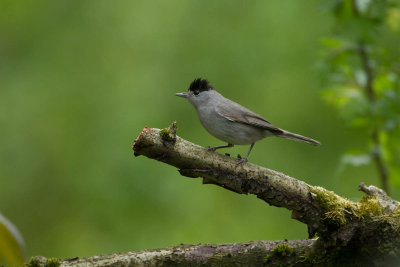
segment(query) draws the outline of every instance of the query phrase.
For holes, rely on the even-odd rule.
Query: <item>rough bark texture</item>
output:
[[[181,245],[175,247],[160,249],[96,256],[88,258],[77,258],[61,260],[59,262],[62,267],[86,267],[108,266],[117,267],[140,266],[180,266],[184,267],[189,266],[263,266],[266,264],[274,264],[281,260],[288,252],[291,256],[286,258],[286,263],[289,264],[302,260],[298,258],[299,252],[309,247],[315,241],[309,240],[300,240],[298,241],[262,241],[233,244],[207,245]],[[31,260],[29,264],[37,266],[48,266],[49,259],[42,257],[36,257]],[[296,249],[288,249],[294,247]]]

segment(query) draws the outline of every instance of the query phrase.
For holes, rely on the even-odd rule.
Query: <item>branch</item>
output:
[[[178,168],[181,175],[193,178],[202,176],[204,184],[214,184],[241,194],[252,194],[272,205],[280,207],[284,207],[292,211],[292,217],[308,225],[309,229],[309,235],[313,236],[317,229],[322,230],[319,220],[321,216],[322,209],[315,199],[316,196],[313,189],[319,189],[279,172],[249,163],[243,164],[236,167],[237,160],[228,156],[213,152],[208,151],[207,149],[187,141],[175,135],[170,133],[171,129],[176,129],[176,123],[168,129],[144,128],[134,143],[133,148],[135,155],[142,155],[174,166]]]
[[[358,190],[363,192],[370,196],[376,197],[380,204],[383,209],[389,210],[394,213],[399,206],[399,203],[390,198],[385,191],[372,185],[371,186],[367,186],[363,183],[362,183],[358,186]]]
[[[383,189],[389,194],[388,176],[388,172],[386,164],[384,162],[381,147],[381,143],[379,135],[381,130],[377,127],[372,130],[371,137],[373,144],[373,158],[377,167]],[[358,52],[361,59],[362,65],[367,78],[366,80],[365,89],[366,93],[372,106],[374,104],[376,96],[374,91],[373,84],[374,77],[372,69],[365,45],[362,41],[359,44]]]
[[[262,241],[243,243],[215,245],[183,245],[162,249],[104,255],[97,256],[86,258],[76,258],[61,260],[61,267],[100,267],[117,266],[121,267],[136,266],[263,266],[266,262],[271,263],[275,260],[282,260],[279,256],[290,251],[290,255],[284,256],[291,256],[290,261],[294,262],[299,261],[300,252],[312,245],[313,240],[300,240],[296,241]],[[32,258],[30,262],[35,262],[35,266],[45,266],[49,260],[41,256]],[[290,260],[286,257],[285,262]]]

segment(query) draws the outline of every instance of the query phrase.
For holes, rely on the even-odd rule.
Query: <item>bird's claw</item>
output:
[[[216,151],[216,147],[212,147],[208,146],[207,149],[208,151],[215,152]]]
[[[241,159],[240,159],[236,165],[236,167],[247,162],[248,160],[246,157]]]

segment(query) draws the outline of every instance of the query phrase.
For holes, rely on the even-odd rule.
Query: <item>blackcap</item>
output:
[[[255,143],[264,138],[271,136],[283,137],[303,142],[314,145],[319,145],[320,142],[276,127],[259,115],[233,101],[226,98],[219,93],[211,86],[207,80],[198,78],[191,83],[187,92],[183,93],[177,93],[176,96],[186,98],[195,108],[201,123],[208,132],[215,137],[228,143],[227,145],[212,147],[207,148],[211,151],[221,148],[232,147],[235,145],[251,145],[247,154],[244,158],[240,159],[237,165],[247,162],[250,153]]]

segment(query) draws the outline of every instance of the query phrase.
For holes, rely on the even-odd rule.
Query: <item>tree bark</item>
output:
[[[238,160],[215,152],[211,152],[204,148],[187,141],[170,132],[175,126],[171,126],[170,128],[161,130],[152,128],[144,128],[140,135],[135,141],[133,148],[135,155],[144,155],[150,158],[158,160],[174,166],[178,168],[181,175],[193,178],[202,177],[204,184],[214,184],[241,194],[252,194],[272,205],[280,207],[284,207],[292,211],[292,217],[308,225],[310,237],[313,237],[317,229],[324,227],[317,221],[321,215],[322,209],[315,200],[315,195],[312,191],[312,187],[304,182],[293,178],[279,172],[249,163],[236,166]],[[314,188],[317,190],[322,190],[322,188]]]
[[[142,266],[228,266],[262,266],[266,264],[273,265],[281,262],[281,258],[286,256],[286,262],[288,265],[299,261],[298,256],[299,252],[309,247],[315,241],[311,240],[301,240],[297,241],[260,241],[244,243],[211,245],[183,245],[167,248],[115,254],[103,255],[86,258],[76,258],[61,260],[59,262],[61,267],[86,267],[111,266],[115,267]],[[38,266],[45,266],[49,259],[42,257],[36,257],[30,260]]]

